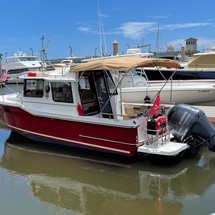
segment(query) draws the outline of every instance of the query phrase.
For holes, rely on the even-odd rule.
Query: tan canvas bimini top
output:
[[[89,71],[100,70],[119,71],[123,71],[127,72],[131,70],[132,68],[151,67],[159,66],[163,67],[172,68],[179,68],[180,65],[176,61],[167,59],[154,58],[150,58],[130,57],[112,57],[114,58],[101,59],[79,64],[79,65],[72,67],[70,71],[73,72]]]

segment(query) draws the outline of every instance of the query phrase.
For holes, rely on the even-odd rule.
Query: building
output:
[[[186,42],[185,52],[187,56],[191,56],[195,53],[197,53],[197,39],[190,37],[192,38],[189,38],[185,40]]]

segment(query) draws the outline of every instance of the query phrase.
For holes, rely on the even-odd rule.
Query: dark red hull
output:
[[[71,146],[94,150],[106,152],[128,156],[135,156],[137,149],[137,128],[127,128],[111,126],[104,125],[94,124],[83,122],[63,120],[51,118],[35,116],[19,108],[0,105],[0,120],[7,124],[12,130],[16,131],[25,136],[35,140],[46,141],[46,142]]]

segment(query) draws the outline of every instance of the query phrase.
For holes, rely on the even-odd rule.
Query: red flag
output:
[[[158,94],[151,109],[149,113],[152,115],[155,115],[156,113],[160,108],[160,94]]]

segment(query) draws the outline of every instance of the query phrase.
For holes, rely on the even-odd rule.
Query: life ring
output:
[[[148,118],[147,123],[147,133],[150,134],[156,135],[159,131],[159,134],[162,134],[166,132],[167,130],[167,117],[162,115],[156,118],[155,116]]]
[[[156,130],[160,130],[159,134],[161,134],[165,132],[166,131],[167,123],[167,117],[165,116],[159,116],[159,117],[155,119],[155,128]]]

